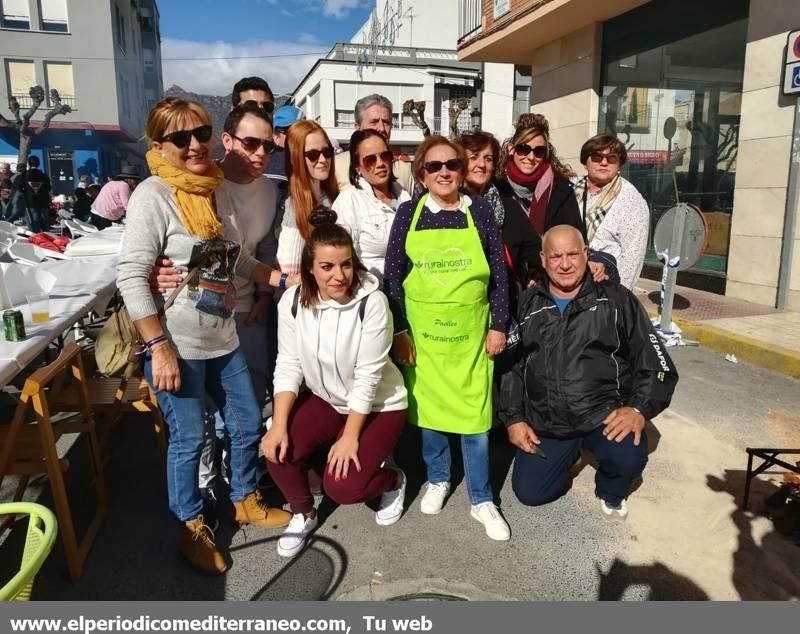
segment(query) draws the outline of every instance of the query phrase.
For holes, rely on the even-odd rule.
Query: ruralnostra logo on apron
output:
[[[494,362],[484,351],[489,322],[489,306],[488,293],[490,270],[471,212],[462,197],[460,209],[467,217],[466,229],[434,229],[418,231],[417,225],[428,195],[420,200],[413,217],[405,245],[407,254],[414,266],[404,282],[405,304],[410,333],[416,349],[416,364],[407,370],[407,386],[409,390],[409,421],[418,426],[439,431],[466,434],[484,433],[492,426],[491,386]],[[461,213],[455,210],[439,213]]]

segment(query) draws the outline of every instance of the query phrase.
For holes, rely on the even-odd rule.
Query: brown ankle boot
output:
[[[227,564],[223,556],[216,547],[212,530],[205,523],[201,514],[196,519],[180,524],[179,529],[179,550],[193,568],[206,574],[215,575],[223,573],[227,568]]]
[[[234,521],[240,525],[249,524],[255,524],[262,527],[269,528],[278,528],[287,526],[292,517],[291,514],[281,509],[268,507],[262,498],[260,492],[254,491],[243,500],[238,502],[233,502],[234,512]]]

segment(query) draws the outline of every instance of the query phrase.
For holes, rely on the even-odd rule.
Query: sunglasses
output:
[[[439,160],[425,162],[423,167],[428,174],[434,174],[441,171],[444,166],[450,171],[459,171],[463,170],[464,164],[461,159],[450,159],[446,161],[437,161]]]
[[[534,156],[539,159],[545,158],[547,154],[547,146],[531,146],[526,143],[519,143],[514,148],[515,154],[525,157],[529,156],[532,151]]]
[[[191,142],[192,137],[196,138],[199,143],[206,143],[211,139],[212,133],[212,125],[203,125],[191,130],[181,130],[168,134],[161,138],[159,142],[170,142],[178,148],[182,149],[188,146]]]
[[[264,110],[268,114],[272,114],[275,108],[274,103],[270,101],[258,102],[252,100],[244,101],[244,105],[252,107],[258,107]]]
[[[314,150],[305,151],[304,155],[307,159],[313,163],[317,162],[321,156],[327,159],[331,159],[334,154],[333,148],[329,147],[326,147],[321,150],[314,149]]]
[[[379,159],[390,166],[393,162],[394,156],[391,150],[384,150],[386,151],[362,157],[361,161],[362,165],[369,170],[374,169]]]
[[[270,154],[275,148],[275,144],[273,140],[265,140],[255,137],[246,137],[242,138],[232,134],[231,137],[239,141],[247,152],[253,153],[257,151],[259,147],[263,147],[265,153]]]
[[[619,163],[619,155],[612,153],[606,154],[602,154],[598,152],[590,153],[590,160],[594,163],[601,164],[605,158],[609,164],[615,164]]]

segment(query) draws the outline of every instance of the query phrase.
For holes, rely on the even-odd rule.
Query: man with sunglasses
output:
[[[381,95],[372,94],[359,99],[356,103],[354,108],[355,130],[373,129],[381,133],[389,144],[393,125],[393,106],[390,100]],[[349,179],[351,159],[349,152],[342,152],[335,157],[335,171],[340,191],[344,191],[353,187]],[[410,165],[404,161],[398,159],[393,162],[393,173],[397,181],[410,195],[414,190],[414,180]]]
[[[232,105],[233,107],[250,102],[254,105],[260,107],[271,117],[274,110],[274,96],[272,91],[267,82],[262,78],[253,76],[240,79],[234,86],[232,93]]]
[[[649,235],[650,210],[646,202],[634,185],[620,175],[620,170],[628,159],[625,145],[613,135],[602,134],[592,137],[581,148],[580,159],[587,172],[587,177],[575,190],[585,227],[587,239],[592,253],[612,255],[615,259],[621,282],[625,287],[632,289],[642,271]]]

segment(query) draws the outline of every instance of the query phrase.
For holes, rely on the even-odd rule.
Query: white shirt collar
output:
[[[460,197],[458,208],[462,213],[466,213],[466,210],[472,205],[472,200],[467,194],[462,194]],[[428,196],[425,206],[431,213],[436,214],[443,210],[441,206],[437,204],[431,196]]]
[[[395,204],[391,205],[387,205],[376,196],[372,187],[363,177],[359,177],[359,187],[364,193],[380,205],[396,209],[396,206],[405,201],[410,200],[410,196],[397,181],[391,184],[391,192]]]

